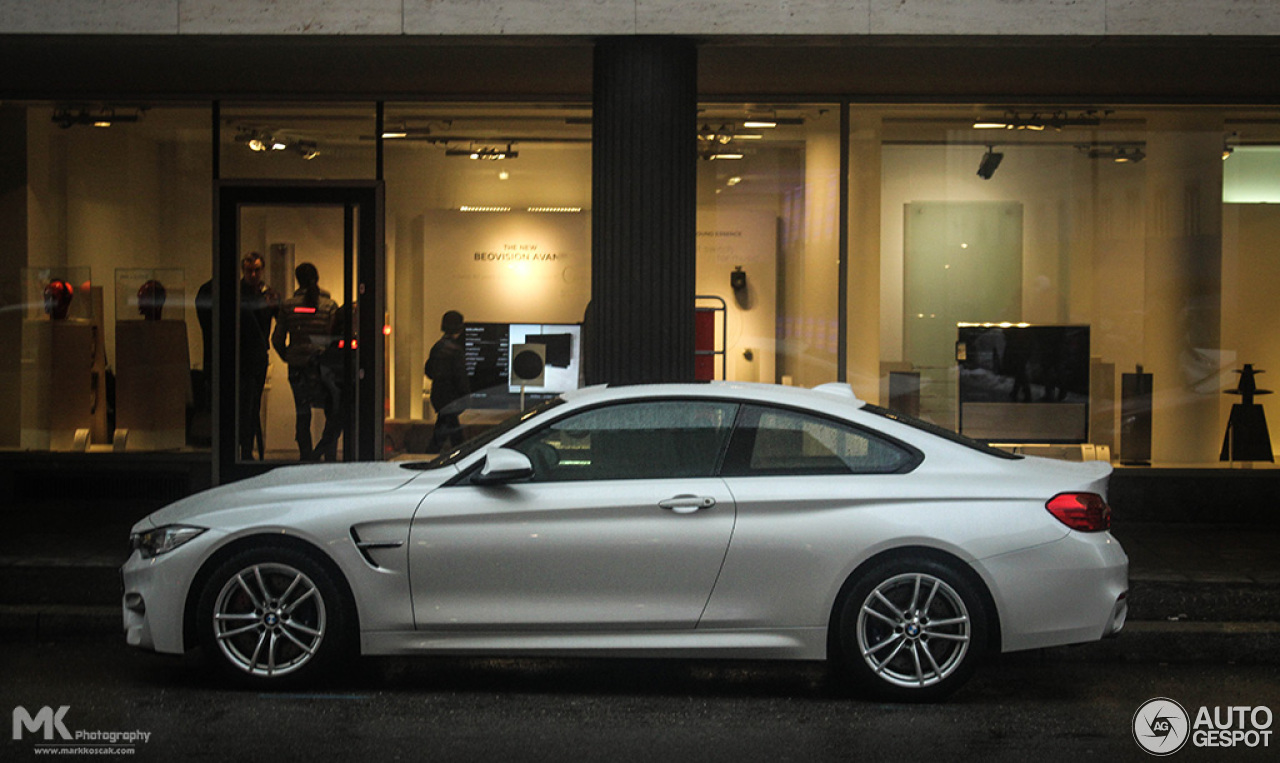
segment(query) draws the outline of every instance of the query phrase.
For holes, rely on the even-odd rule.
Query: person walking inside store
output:
[[[311,408],[323,408],[327,420],[335,416],[335,402],[321,378],[321,355],[332,340],[335,332],[335,319],[339,308],[328,292],[320,288],[318,270],[312,263],[304,262],[296,267],[295,275],[299,288],[281,304],[276,327],[271,339],[272,345],[288,367],[288,378],[295,402],[295,435],[301,461],[313,461],[323,457],[329,460],[336,459],[336,441],[324,443],[325,450],[313,450],[311,434]]]
[[[252,460],[255,441],[260,459],[264,454],[264,441],[261,422],[261,403],[268,369],[272,320],[276,318],[279,307],[279,296],[262,280],[264,261],[259,253],[253,252],[243,257],[241,263],[242,275],[239,288],[239,347],[240,377],[238,391],[238,423],[237,438],[241,460]]]
[[[466,398],[470,392],[465,363],[464,345],[461,338],[465,324],[463,314],[451,309],[443,314],[441,324],[442,337],[432,346],[424,368],[425,375],[432,380],[430,401],[437,415],[427,452],[439,452],[446,442],[456,446],[464,440],[460,417]]]

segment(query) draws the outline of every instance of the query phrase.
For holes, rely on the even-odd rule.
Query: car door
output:
[[[825,625],[829,601],[848,573],[849,561],[884,531],[885,521],[892,525],[897,504],[913,495],[911,471],[923,458],[914,448],[870,430],[815,413],[773,406],[744,405],[720,472],[735,499],[738,514],[733,543],[714,595],[701,622],[706,627],[758,627],[777,623],[805,627]]]
[[[702,400],[652,400],[616,403],[566,415],[509,446],[528,455],[535,468],[530,481],[498,486],[481,487],[464,480],[431,493],[418,509],[412,526],[410,561],[415,613],[418,629],[682,629],[696,626],[720,571],[735,523],[735,506],[723,481],[714,476],[737,410],[737,404]]]

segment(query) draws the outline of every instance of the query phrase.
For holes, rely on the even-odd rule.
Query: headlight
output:
[[[207,528],[181,525],[168,525],[159,528],[131,535],[131,551],[135,549],[140,551],[143,559],[148,559],[171,551],[186,543],[204,532]]]

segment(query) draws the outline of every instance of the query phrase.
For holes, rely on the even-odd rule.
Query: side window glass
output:
[[[866,430],[795,411],[748,405],[741,418],[724,469],[726,476],[765,475],[868,474],[896,472],[915,458],[909,451]]]
[[[713,401],[673,400],[621,404],[594,409],[566,417],[512,446],[529,456],[535,471],[534,481],[603,480],[713,476],[738,408],[737,404]]]

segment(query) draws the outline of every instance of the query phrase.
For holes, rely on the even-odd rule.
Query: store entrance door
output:
[[[214,276],[206,298],[214,305],[212,412],[214,420],[215,479],[220,483],[248,477],[286,463],[377,459],[383,419],[380,370],[382,353],[382,192],[380,183],[220,183],[217,188],[218,225]]]

